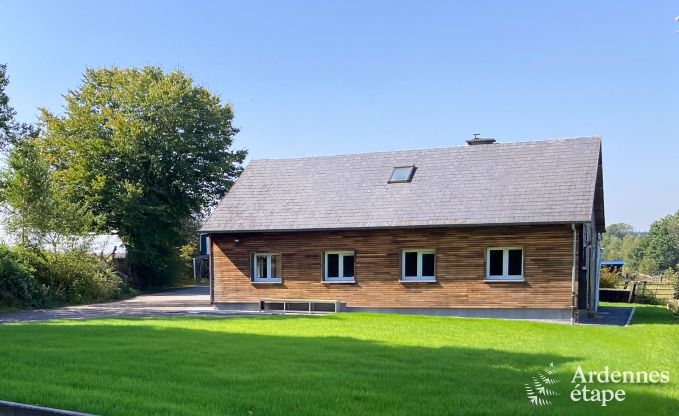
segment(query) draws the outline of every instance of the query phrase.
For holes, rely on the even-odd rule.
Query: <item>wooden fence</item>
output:
[[[650,282],[646,284],[646,293],[652,293],[657,299],[662,300],[668,300],[673,298],[674,288],[672,284],[668,283],[652,283]]]
[[[632,289],[632,295],[638,302],[642,302],[650,297],[654,297],[659,300],[669,300],[673,298],[674,292],[674,285],[669,282],[638,281],[636,282],[626,282],[624,289]]]

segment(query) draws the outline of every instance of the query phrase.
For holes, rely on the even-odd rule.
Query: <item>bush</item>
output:
[[[645,303],[655,305],[660,305],[664,304],[664,301],[658,298],[656,294],[652,290],[648,289],[646,285],[641,285],[637,287],[637,297],[642,299],[643,301],[639,300],[637,301],[641,303]]]
[[[34,277],[37,282],[47,288],[47,300],[52,304],[75,304],[118,299],[126,295],[130,291],[111,265],[98,257],[81,250],[75,250],[64,252],[38,252],[20,248],[24,263],[30,265]]]
[[[615,288],[620,280],[621,275],[619,272],[615,273],[610,271],[607,267],[602,267],[600,275],[600,288]]]
[[[122,279],[114,271],[112,267],[95,256],[79,251],[73,251],[62,253],[47,253],[47,274],[53,282],[55,300],[62,300],[67,303],[82,303],[90,301],[98,301],[121,298],[123,286]]]
[[[33,307],[42,306],[44,301],[44,291],[33,277],[31,269],[21,262],[20,256],[5,245],[0,246],[0,306],[8,306]]]
[[[180,247],[179,252],[179,257],[181,262],[182,272],[181,277],[185,278],[192,277],[193,265],[193,259],[198,253],[198,242],[192,242]]]

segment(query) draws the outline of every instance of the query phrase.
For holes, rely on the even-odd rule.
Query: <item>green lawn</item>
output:
[[[249,415],[321,415],[340,414],[363,415],[525,414],[532,415],[568,415],[589,414],[670,415],[679,410],[679,327],[671,314],[659,307],[640,306],[631,327],[591,327],[494,320],[355,314],[340,314],[321,317],[274,317],[219,319],[108,319],[85,321],[0,325],[0,399],[51,406],[106,415]],[[570,401],[571,379],[578,364],[586,371],[609,368],[624,370],[670,370],[671,382],[663,385],[624,385],[627,400],[604,407],[593,403],[574,403]],[[529,404],[523,387],[533,375],[553,361],[560,383],[549,387],[560,393],[550,406],[537,407]]]

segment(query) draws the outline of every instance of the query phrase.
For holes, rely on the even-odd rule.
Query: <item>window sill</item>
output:
[[[327,284],[354,284],[356,283],[355,279],[347,280],[349,279],[345,280],[322,280],[322,283]]]
[[[280,284],[282,283],[282,279],[271,279],[269,280],[254,280],[250,282],[253,284]]]
[[[526,281],[525,280],[521,278],[522,279],[484,279],[485,284],[486,283],[523,283]]]
[[[399,282],[402,283],[436,283],[436,279],[434,278],[422,278],[420,279],[400,279]]]

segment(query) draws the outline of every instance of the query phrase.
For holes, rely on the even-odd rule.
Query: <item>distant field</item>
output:
[[[108,415],[288,415],[429,415],[466,414],[589,415],[604,410],[611,415],[670,415],[679,410],[679,327],[672,315],[661,307],[639,306],[632,327],[590,327],[496,320],[356,314],[218,319],[112,319],[0,325],[0,399]],[[625,384],[626,400],[603,408],[593,403],[573,403],[570,399],[571,379],[578,365],[589,370],[669,370],[671,383],[658,385]],[[536,407],[528,402],[524,384],[553,361],[558,381],[549,387],[559,393],[549,406]]]

